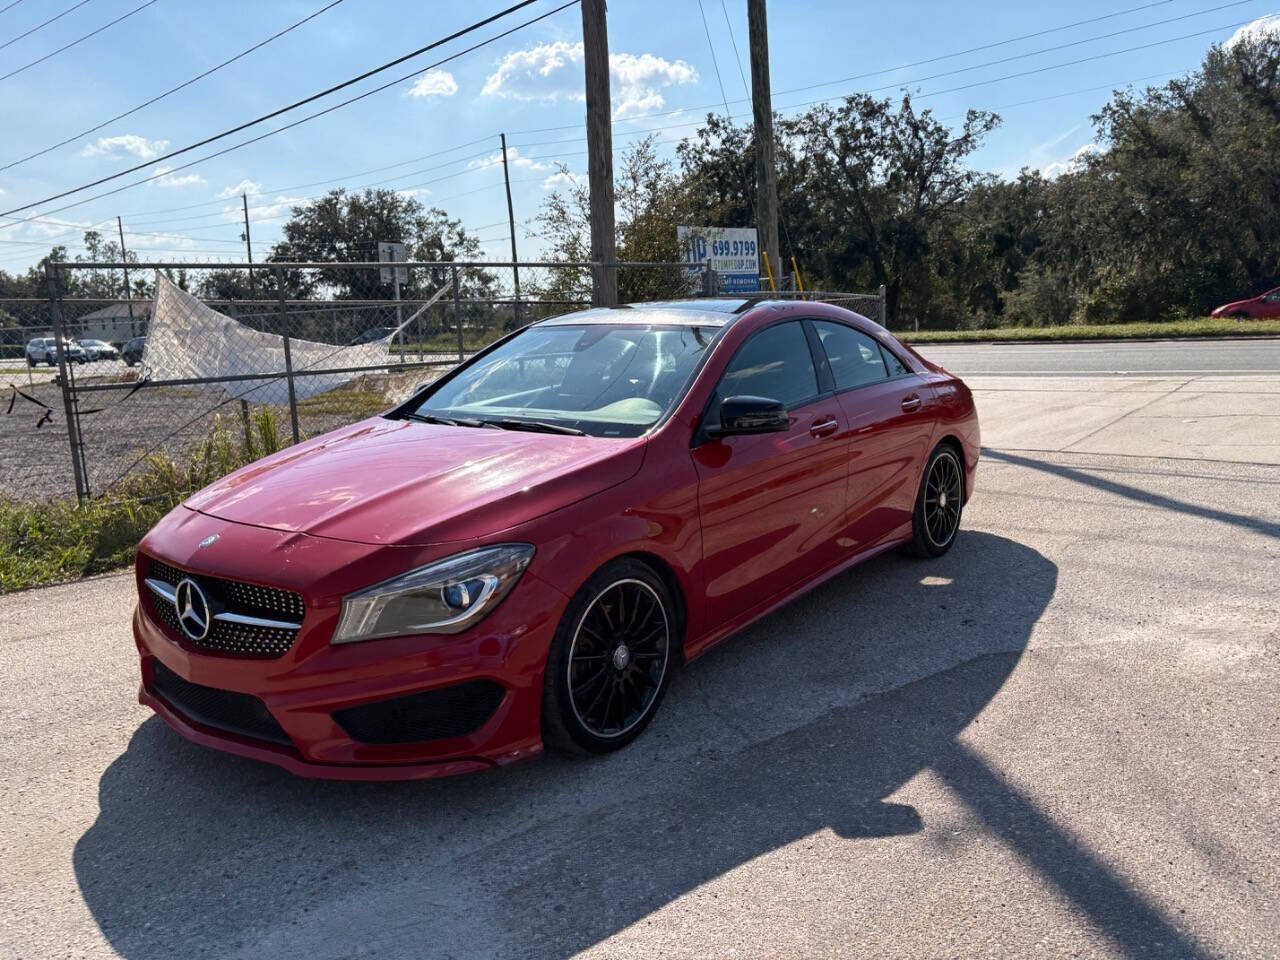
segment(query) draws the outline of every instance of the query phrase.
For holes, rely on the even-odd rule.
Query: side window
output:
[[[756,396],[778,400],[789,408],[816,397],[819,393],[813,361],[802,325],[796,320],[772,326],[753,335],[735,355],[722,377],[717,392],[721,399],[733,396]]]
[[[813,325],[826,352],[837,391],[877,382],[888,378],[889,374],[884,357],[878,344],[874,339],[858,330],[840,323],[816,320]]]
[[[911,374],[911,372],[901,361],[901,360],[888,349],[881,344],[880,347],[890,378]]]

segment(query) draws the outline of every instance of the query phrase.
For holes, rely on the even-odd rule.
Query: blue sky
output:
[[[49,210],[217,150],[213,146],[89,192],[18,215],[45,220],[0,226],[0,269],[18,271],[62,241],[76,254],[87,224],[114,235],[116,214],[124,218],[127,244],[144,259],[241,259],[240,192],[248,192],[255,250],[266,253],[291,205],[340,185],[356,188],[380,181],[447,210],[481,238],[489,260],[510,256],[497,134],[508,134],[520,256],[531,260],[541,252],[530,221],[557,179],[555,164],[585,170],[579,12],[575,6],[433,71],[261,142],[113,195],[55,213]],[[905,84],[942,120],[954,121],[969,107],[994,109],[1005,119],[973,163],[981,169],[1010,176],[1026,165],[1055,173],[1094,141],[1089,117],[1117,86],[1156,84],[1195,67],[1211,44],[1228,42],[1241,26],[1280,13],[1280,0],[1081,0],[1069,5],[988,0],[878,4],[774,1],[769,11],[774,109],[790,114],[815,99],[861,90],[892,96]],[[0,15],[0,75],[20,71],[0,81],[0,167],[144,102],[325,6],[332,0],[152,0],[20,0]],[[0,171],[0,210],[6,210],[142,162],[349,78],[502,8],[502,2],[341,1],[300,28],[176,94],[39,158]],[[711,46],[696,2],[614,0],[609,9],[616,147],[659,127],[666,151],[723,99],[715,65],[735,116],[749,117],[744,80],[747,32],[744,0],[703,0]],[[511,18],[354,89],[358,93],[559,5],[557,0],[542,0]],[[121,22],[33,67],[26,65],[123,15]],[[69,9],[67,15],[21,39],[18,35]]]

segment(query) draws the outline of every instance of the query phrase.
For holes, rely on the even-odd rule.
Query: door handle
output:
[[[834,418],[829,418],[815,422],[810,428],[810,435],[816,438],[827,436],[835,432],[838,428],[838,421]]]
[[[901,409],[905,412],[912,412],[919,409],[922,404],[922,400],[918,395],[913,393],[902,400]]]

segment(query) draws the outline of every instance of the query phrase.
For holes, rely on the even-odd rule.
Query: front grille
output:
[[[175,585],[189,575],[204,585],[218,584],[224,593],[228,602],[277,619],[301,621],[306,610],[302,596],[295,592],[238,581],[212,578],[190,574],[155,559],[149,559],[150,576]]]
[[[300,594],[286,590],[186,572],[152,558],[146,558],[143,577],[158,580],[174,588],[184,579],[189,578],[199,585],[217,612],[235,614],[245,617],[301,624],[305,611],[304,601]],[[297,636],[297,629],[255,624],[238,623],[214,617],[205,637],[198,641],[191,638],[181,629],[174,604],[144,588],[148,610],[178,639],[217,653],[245,657],[277,658],[288,652]]]
[[[477,680],[396,698],[384,700],[336,711],[332,715],[336,723],[355,741],[367,744],[399,744],[438,740],[467,735],[477,730],[491,718],[504,696],[503,688],[494,681]]]
[[[291,741],[262,701],[250,695],[218,689],[190,682],[176,674],[158,660],[153,660],[153,687],[155,692],[174,709],[188,719],[201,725],[246,737],[291,746]]]

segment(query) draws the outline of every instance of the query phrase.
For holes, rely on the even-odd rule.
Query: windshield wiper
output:
[[[509,430],[548,433],[578,436],[586,436],[585,432],[576,428],[542,421],[529,421],[506,418],[495,420],[486,420],[483,424]]]
[[[433,424],[476,428],[491,427],[500,429],[497,424],[482,420],[470,418],[453,418],[415,413],[406,413],[405,418],[421,422]]]

